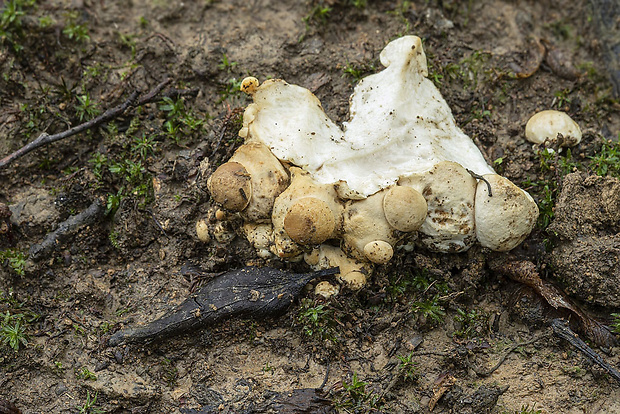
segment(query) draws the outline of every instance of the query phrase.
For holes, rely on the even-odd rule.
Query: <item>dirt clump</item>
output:
[[[555,209],[555,218],[548,230],[558,237],[558,244],[553,250],[551,257],[555,277],[561,281],[567,292],[587,302],[602,306],[615,308],[620,307],[620,180],[616,178],[587,175],[582,173],[572,173],[565,176]]]

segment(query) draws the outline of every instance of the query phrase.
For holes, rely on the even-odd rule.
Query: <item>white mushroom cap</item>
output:
[[[435,164],[432,169],[424,173],[400,180],[400,185],[413,187],[425,197],[428,207],[428,212],[425,220],[419,231],[419,240],[430,250],[442,252],[461,252],[467,250],[475,241],[474,202],[477,182],[465,168],[456,162],[445,161]]]
[[[481,180],[478,184],[476,192],[475,208],[476,236],[481,245],[496,251],[508,251],[520,244],[529,234],[533,228],[540,213],[535,202],[529,194],[515,185],[507,179],[496,174],[488,174],[483,177],[490,185],[493,196],[489,196],[487,183]]]
[[[569,147],[577,145],[582,140],[582,133],[577,123],[567,114],[563,112],[555,110],[544,110],[533,115],[528,121],[526,125],[525,132],[526,139],[532,143],[540,145],[546,142],[557,142],[560,146]],[[561,139],[558,135],[561,134]]]

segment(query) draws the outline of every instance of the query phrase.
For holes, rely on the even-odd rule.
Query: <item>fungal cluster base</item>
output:
[[[428,77],[426,59],[419,36],[406,36],[390,42],[379,56],[385,70],[360,80],[351,98],[350,121],[340,127],[328,118],[317,98],[307,89],[276,79],[259,83],[256,78],[246,78],[241,88],[254,99],[245,111],[240,135],[246,142],[210,176],[207,186],[213,200],[227,210],[243,217],[245,234],[261,256],[305,261],[316,269],[339,266],[341,280],[354,289],[363,286],[373,267],[390,261],[399,242],[420,246],[433,251],[455,253],[465,251],[475,243],[496,251],[512,250],[530,234],[538,216],[538,208],[529,194],[494,172],[472,140],[459,129],[447,104]]]

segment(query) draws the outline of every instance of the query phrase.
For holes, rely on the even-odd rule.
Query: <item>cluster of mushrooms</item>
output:
[[[260,256],[305,261],[316,269],[340,266],[339,279],[354,290],[363,287],[375,264],[385,264],[391,260],[397,247],[421,246],[436,252],[463,252],[476,243],[496,251],[508,251],[520,244],[530,233],[538,216],[537,205],[528,193],[494,172],[470,138],[457,127],[450,109],[432,82],[428,78],[426,59],[419,36],[406,36],[390,42],[379,56],[385,70],[361,80],[351,98],[351,119],[341,128],[328,118],[316,97],[306,89],[278,79],[259,83],[256,78],[246,78],[241,88],[254,99],[245,111],[240,135],[246,142],[209,177],[207,185],[213,200],[225,210],[239,214],[244,222],[243,231]],[[329,295],[338,287],[324,283],[317,285],[317,293]]]

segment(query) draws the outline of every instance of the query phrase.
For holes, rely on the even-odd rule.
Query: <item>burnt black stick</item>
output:
[[[337,267],[310,273],[297,274],[266,267],[246,267],[241,269],[225,273],[210,281],[197,292],[193,294],[173,311],[165,316],[144,326],[122,330],[114,334],[109,340],[109,345],[114,346],[124,343],[134,343],[160,340],[184,332],[213,324],[223,319],[236,316],[259,317],[274,315],[288,307],[299,294],[305,285],[315,278],[335,274],[340,271]]]

